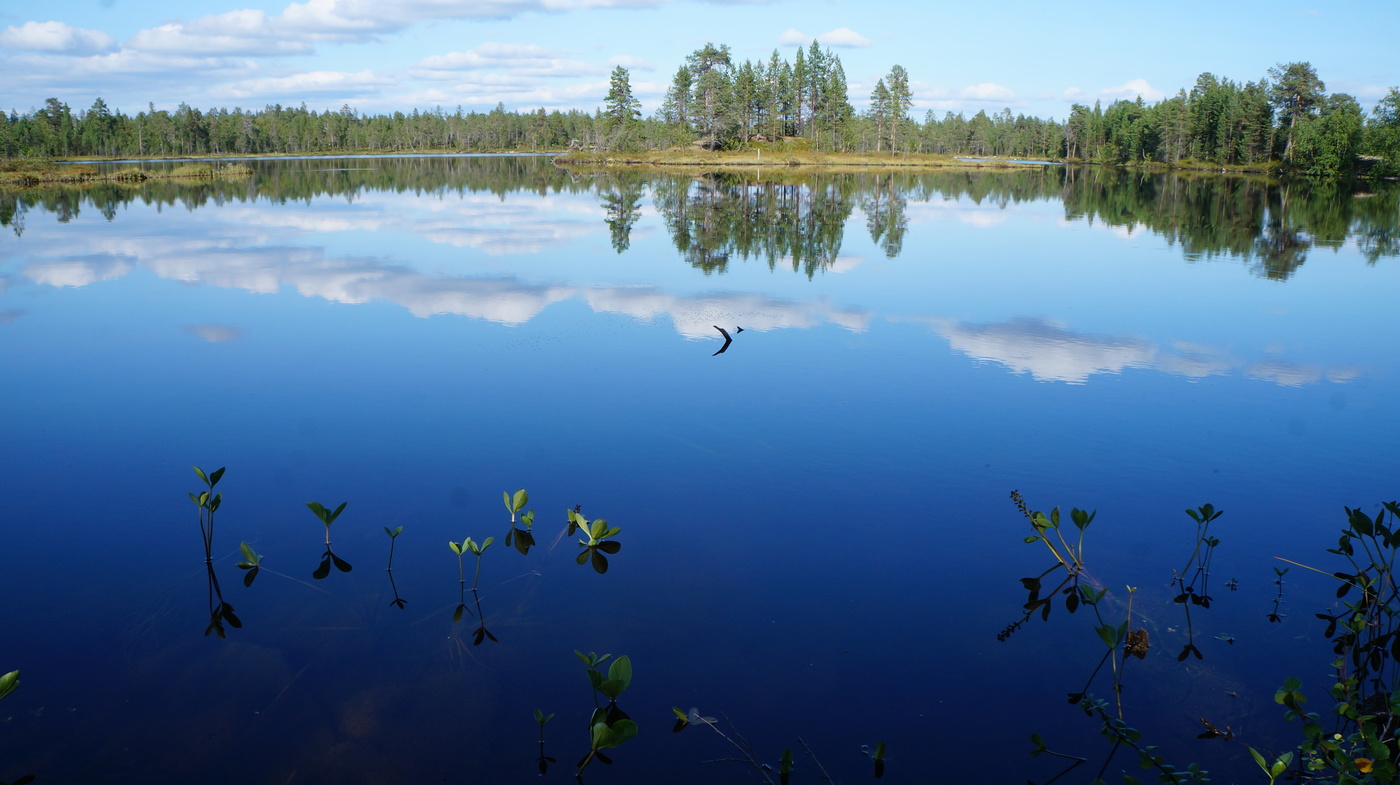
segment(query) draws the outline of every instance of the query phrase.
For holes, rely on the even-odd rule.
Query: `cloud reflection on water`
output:
[[[266,294],[290,287],[302,295],[352,305],[378,300],[395,303],[420,318],[449,313],[513,326],[527,323],[552,304],[578,297],[597,313],[616,313],[644,321],[668,318],[681,336],[691,340],[714,339],[714,323],[748,330],[807,329],[830,323],[856,333],[867,331],[875,315],[863,309],[837,307],[825,300],[795,301],[747,292],[677,295],[652,286],[617,287],[527,283],[511,277],[443,277],[371,260],[330,258],[319,248],[274,247],[234,250],[206,248],[197,253],[183,243],[174,243],[168,254],[160,253],[158,244],[147,244],[150,258],[95,254],[30,264],[23,272],[37,283],[59,287],[79,287],[124,276],[138,264],[163,278]],[[1080,333],[1055,320],[1018,316],[1003,322],[975,323],[940,317],[917,317],[950,343],[950,347],[976,360],[995,363],[1039,381],[1084,384],[1094,375],[1118,374],[1130,368],[1149,369],[1193,379],[1235,373],[1285,386],[1299,386],[1323,381],[1346,382],[1361,376],[1352,368],[1325,369],[1280,359],[1245,362],[1219,347],[1177,342],[1164,347],[1138,337]],[[242,332],[219,324],[184,328],[209,342],[235,340]]]
[[[689,339],[712,338],[716,321],[759,331],[787,328],[812,328],[828,322],[858,333],[867,329],[872,315],[858,309],[842,309],[822,300],[807,302],[786,300],[750,293],[675,295],[651,286],[617,287],[526,283],[511,277],[453,277],[429,275],[407,267],[362,259],[329,258],[321,248],[268,247],[231,250],[219,248],[192,249],[178,241],[166,254],[157,242],[146,242],[148,256],[136,262],[125,256],[90,255],[28,265],[23,272],[37,283],[61,287],[80,287],[125,275],[138,265],[161,277],[182,282],[238,289],[257,294],[272,294],[289,287],[303,295],[351,305],[380,300],[395,303],[420,318],[449,313],[511,325],[525,324],[552,304],[579,296],[596,312],[616,313],[647,321],[667,316],[681,335]],[[214,340],[206,334],[187,328],[206,340]]]
[[[925,319],[935,332],[947,339],[951,347],[976,360],[999,363],[1017,374],[1028,374],[1038,381],[1084,384],[1095,374],[1118,374],[1129,368],[1150,369],[1196,380],[1241,370],[1246,376],[1285,386],[1299,386],[1322,381],[1349,382],[1362,376],[1355,368],[1324,369],[1280,360],[1272,360],[1248,363],[1235,357],[1222,348],[1174,341],[1167,349],[1140,338],[1074,332],[1061,323],[1044,318],[1018,317],[1002,322],[980,324],[936,317]]]

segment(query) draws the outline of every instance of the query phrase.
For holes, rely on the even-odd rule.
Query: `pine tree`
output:
[[[640,118],[640,101],[634,97],[631,90],[629,73],[627,69],[619,65],[612,71],[609,91],[605,99],[605,116],[614,130]]]
[[[907,72],[901,65],[894,65],[885,80],[889,95],[891,152],[897,151],[899,129],[906,122],[908,109],[912,107],[912,93]]]

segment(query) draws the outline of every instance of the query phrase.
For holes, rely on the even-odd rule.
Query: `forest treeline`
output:
[[[182,102],[174,112],[153,107],[129,116],[98,98],[88,109],[75,111],[56,97],[30,113],[0,113],[0,157],[18,158],[308,154],[338,152],[404,153],[438,151],[558,151],[573,147],[616,150],[651,150],[693,145],[736,150],[758,144],[836,152],[1027,157],[1125,164],[1257,166],[1316,176],[1361,174],[1400,177],[1400,88],[1392,88],[1369,115],[1350,94],[1329,93],[1310,63],[1279,64],[1258,81],[1239,83],[1204,72],[1190,88],[1152,104],[1141,99],[1074,105],[1064,120],[1013,115],[1010,109],[975,114],[926,112],[921,121],[912,117],[912,77],[898,64],[879,80],[861,109],[853,105],[840,57],[814,42],[787,60],[775,50],[768,59],[737,61],[727,46],[708,44],[689,55],[676,70],[659,111],[643,118],[626,67],[614,68],[605,102],[595,112],[554,110],[465,112],[461,109],[365,114],[347,106],[327,111],[272,105],[256,110],[212,108],[202,111]]]
[[[632,230],[650,201],[683,261],[707,274],[723,274],[731,264],[751,260],[813,276],[831,267],[840,256],[850,218],[859,210],[872,243],[891,259],[900,255],[919,204],[958,201],[996,209],[1027,202],[1060,200],[1067,221],[1099,222],[1131,232],[1151,231],[1179,249],[1187,261],[1226,259],[1242,260],[1256,275],[1279,280],[1290,278],[1315,251],[1334,250],[1354,241],[1368,263],[1400,255],[1400,187],[1380,187],[1359,195],[1337,179],[1301,182],[1080,166],[1048,166],[989,171],[942,169],[828,175],[777,168],[763,172],[723,172],[698,176],[628,170],[577,176],[541,157],[394,157],[377,160],[373,168],[325,166],[323,162],[250,162],[256,176],[239,180],[152,180],[140,185],[106,182],[83,187],[62,187],[0,192],[0,226],[19,234],[34,220],[72,221],[88,209],[114,221],[130,205],[140,204],[195,209],[234,202],[307,202],[329,196],[352,201],[371,192],[451,194],[486,193],[595,194],[614,250],[622,254],[630,248]]]

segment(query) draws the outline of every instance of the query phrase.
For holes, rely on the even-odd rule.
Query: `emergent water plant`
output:
[[[197,494],[192,492],[188,494],[199,510],[199,521],[206,558],[205,562],[207,581],[210,622],[205,631],[205,636],[214,634],[223,639],[226,635],[224,624],[241,629],[242,623],[236,614],[232,605],[224,601],[213,563],[212,554],[215,515],[221,504],[222,494],[214,492],[215,487],[224,474],[226,466],[207,474],[197,465],[193,467],[195,474],[206,484],[206,489]]]
[[[1177,658],[1179,662],[1193,655],[1197,660],[1204,656],[1194,643],[1194,629],[1191,616],[1191,606],[1197,606],[1208,610],[1213,599],[1209,595],[1209,570],[1214,551],[1221,540],[1209,535],[1209,525],[1222,515],[1224,511],[1216,511],[1210,503],[1192,510],[1188,509],[1184,512],[1196,522],[1195,545],[1185,566],[1178,572],[1174,572],[1173,585],[1179,590],[1172,602],[1182,605],[1185,613],[1188,640]]]
[[[611,658],[610,654],[598,655],[592,652],[587,655],[575,650],[576,656],[585,664],[588,677],[593,690],[595,708],[589,720],[590,751],[577,763],[576,776],[581,782],[583,772],[594,759],[607,764],[612,764],[610,757],[602,750],[614,749],[637,735],[637,724],[617,706],[617,698],[629,687],[632,680],[632,667],[628,656],[620,656],[610,664],[606,677],[597,667]],[[599,694],[608,698],[607,707],[600,706]]]
[[[344,510],[348,502],[342,502],[333,512],[318,502],[308,502],[307,506],[325,526],[325,542],[326,550],[318,567],[313,573],[313,578],[320,580],[326,578],[330,573],[330,569],[332,562],[341,572],[348,572],[352,571],[352,565],[334,554],[329,534],[331,525]]]
[[[568,518],[567,536],[571,536],[577,531],[581,531],[588,537],[587,541],[581,539],[577,542],[583,549],[575,560],[580,565],[590,561],[595,571],[601,574],[606,573],[609,564],[605,554],[612,555],[620,551],[621,544],[610,539],[620,532],[620,527],[609,527],[607,521],[601,518],[590,521],[581,515],[581,507],[576,507],[567,512]]]
[[[405,609],[406,601],[399,597],[393,576],[392,569],[394,550],[394,546],[397,538],[404,528],[400,525],[391,530],[389,527],[384,527],[384,531],[390,538],[390,546],[387,566],[386,569],[391,585],[391,590],[394,594],[394,598],[390,604],[401,609]]]
[[[512,546],[523,555],[528,554],[529,548],[536,544],[531,530],[535,514],[533,510],[522,513],[528,501],[528,494],[523,488],[516,491],[513,495],[508,492],[503,492],[503,501],[511,516],[511,530],[506,534],[505,541],[506,546]],[[516,527],[518,513],[524,528]]]
[[[556,762],[555,758],[547,756],[545,752],[544,726],[556,715],[552,713],[546,715],[537,707],[534,711],[534,717],[538,727],[538,740],[539,754],[536,759],[539,775],[547,774],[548,764]]]
[[[1121,698],[1125,666],[1130,658],[1146,659],[1150,643],[1146,627],[1132,628],[1134,587],[1128,587],[1128,599],[1123,621],[1115,624],[1104,617],[1107,588],[1080,581],[1084,576],[1084,533],[1095,514],[1072,508],[1070,518],[1078,532],[1072,545],[1061,533],[1059,507],[1048,514],[1028,510],[1020,494],[1014,491],[1011,497],[1024,517],[1030,522],[1034,533],[1023,540],[1029,544],[1044,543],[1057,561],[1037,577],[1021,579],[1030,596],[1023,606],[1024,615],[997,635],[1003,642],[1036,613],[1048,620],[1054,597],[1064,595],[1066,610],[1072,614],[1081,607],[1089,607],[1095,618],[1094,631],[1105,650],[1081,689],[1068,694],[1069,701],[1098,722],[1100,734],[1112,744],[1093,782],[1099,783],[1117,752],[1125,746],[1136,753],[1140,767],[1156,771],[1158,782],[1174,785],[1207,782],[1207,773],[1194,763],[1182,770],[1172,765],[1125,720]],[[1049,755],[1071,761],[1070,765],[1046,782],[1054,782],[1085,762],[1084,758],[1053,751],[1039,735],[1032,735],[1032,756]],[[1192,581],[1179,586],[1196,586],[1196,577],[1206,572],[1208,556],[1202,562],[1197,558],[1202,545],[1213,548],[1203,529],[1198,529],[1197,547],[1181,577],[1194,565],[1200,565],[1200,573],[1192,573]],[[1112,702],[1094,696],[1089,689],[1107,664],[1112,675]],[[1059,569],[1066,574],[1048,594],[1042,595],[1042,580]],[[1220,515],[1207,504],[1196,511],[1206,523]],[[1138,780],[1124,776],[1126,781],[1133,784]]]
[[[242,542],[239,547],[244,559],[236,563],[239,568],[246,571],[243,581],[245,587],[251,587],[261,568],[262,556],[256,553],[247,542]]]
[[[212,543],[214,531],[214,516],[221,502],[221,493],[214,493],[214,487],[224,474],[226,467],[222,467],[207,475],[197,464],[193,468],[196,475],[206,484],[206,489],[197,495],[193,492],[189,493],[189,498],[199,507],[199,522],[206,555],[206,563],[212,563]]]
[[[1324,635],[1332,641],[1334,682],[1329,690],[1334,703],[1325,720],[1321,713],[1306,711],[1301,680],[1289,677],[1275,695],[1275,701],[1286,708],[1285,719],[1303,721],[1295,777],[1349,783],[1366,782],[1391,783],[1400,781],[1400,700],[1400,591],[1395,570],[1400,547],[1400,503],[1386,502],[1373,518],[1360,509],[1344,508],[1348,524],[1342,531],[1336,548],[1327,551],[1346,560],[1348,566],[1331,573],[1286,559],[1281,560],[1336,578],[1340,583],[1335,594],[1343,606],[1335,611],[1315,614],[1326,623]]]
[[[474,645],[480,645],[487,637],[494,642],[498,639],[484,627],[484,617],[481,611],[478,588],[482,556],[494,541],[494,537],[488,537],[480,544],[468,537],[460,543],[449,541],[449,546],[458,557],[459,567],[459,604],[454,612],[453,623],[460,621],[464,611],[470,613],[465,604],[465,580],[462,560],[465,553],[469,552],[476,556],[476,564],[473,583],[471,589],[476,607],[475,617],[482,623],[474,633]]]

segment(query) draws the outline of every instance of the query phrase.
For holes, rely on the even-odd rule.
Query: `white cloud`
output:
[[[231,84],[213,93],[216,97],[245,98],[256,96],[286,96],[295,97],[313,95],[322,96],[326,95],[343,96],[353,94],[360,95],[377,92],[381,87],[394,84],[394,79],[367,70],[356,73],[325,71],[306,72],[283,77],[269,77],[250,79]]]
[[[923,82],[916,81],[911,84],[915,106],[919,108],[955,111],[971,106],[979,108],[996,107],[1005,107],[1024,104],[1023,100],[1010,88],[991,82],[985,82],[967,86],[959,89],[951,89],[931,86]]]
[[[528,12],[555,13],[593,8],[623,7],[638,8],[660,6],[669,0],[475,0],[471,2],[456,0],[310,0],[288,5],[277,20],[286,31],[323,40],[372,40],[381,35],[397,31],[422,21],[438,19],[506,19]]]
[[[963,88],[959,97],[971,100],[1003,103],[1016,100],[1016,94],[1009,88],[990,82],[985,82]]]
[[[1078,87],[1070,87],[1063,91],[1062,97],[1068,101],[1086,103],[1091,100],[1102,100],[1108,102],[1120,100],[1135,100],[1139,95],[1147,102],[1151,103],[1163,100],[1166,96],[1163,92],[1152,87],[1146,80],[1139,78],[1130,80],[1119,86],[1103,88],[1093,95]]]
[[[471,50],[431,56],[421,60],[418,67],[435,72],[454,72],[480,70],[502,70],[513,76],[530,76],[569,77],[600,74],[604,69],[583,62],[567,59],[564,53],[532,45],[513,44],[489,42]]]
[[[862,48],[870,46],[871,41],[858,33],[848,28],[842,27],[818,35],[816,40],[821,44],[827,46]]]
[[[16,50],[55,53],[69,55],[85,56],[112,50],[117,44],[113,37],[101,31],[77,28],[58,21],[40,22],[29,21],[19,27],[7,27],[0,35],[0,47]]]
[[[805,46],[815,39],[820,45],[842,47],[867,47],[871,45],[871,41],[860,34],[848,28],[843,27],[813,36],[809,35],[791,27],[779,36],[779,44],[785,46]]]
[[[783,46],[804,46],[812,41],[814,37],[801,32],[794,28],[790,28],[779,35],[779,44]]]
[[[205,17],[191,24],[171,23],[140,31],[126,42],[126,46],[137,51],[213,56],[229,55],[268,56],[311,53],[314,49],[309,42],[279,34],[263,12],[258,10],[237,10],[223,14]]]

